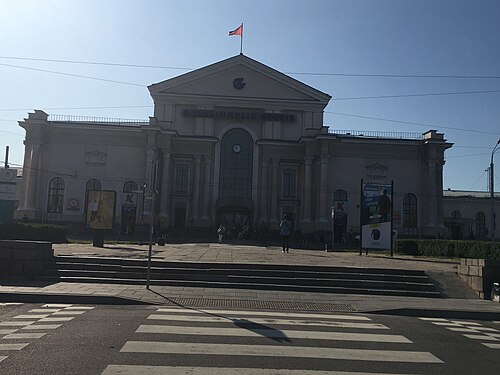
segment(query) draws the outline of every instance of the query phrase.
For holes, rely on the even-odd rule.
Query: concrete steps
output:
[[[151,261],[151,285],[162,285],[186,287],[299,291],[304,292],[335,293],[427,297],[442,297],[428,276],[423,271],[392,269],[341,267],[318,267],[274,264],[239,264],[217,263],[199,263]],[[129,284],[144,284],[147,270],[147,262],[143,260],[135,260],[116,258],[86,257],[56,256],[47,265],[39,278],[48,281],[83,282]]]

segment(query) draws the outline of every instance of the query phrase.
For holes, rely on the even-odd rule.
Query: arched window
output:
[[[417,213],[417,199],[415,195],[410,193],[404,195],[403,202],[403,227],[411,228],[415,228],[418,226]]]
[[[484,239],[486,236],[486,227],[485,214],[482,212],[477,212],[475,216],[475,232],[476,238],[480,239]]]
[[[47,213],[62,213],[63,211],[64,197],[65,183],[63,179],[59,177],[52,178],[49,183],[48,198]]]
[[[100,190],[102,189],[101,182],[98,180],[96,179],[92,179],[88,181],[86,185],[86,191],[93,190]]]
[[[333,201],[347,201],[348,199],[347,193],[346,191],[341,189],[336,189],[333,195]]]
[[[248,132],[242,129],[232,129],[224,135],[221,142],[220,159],[220,197],[232,197],[251,198],[252,194],[253,155],[253,139]]]
[[[128,193],[137,192],[138,190],[138,186],[136,182],[132,181],[129,181],[125,183],[123,187],[123,191],[124,193]]]

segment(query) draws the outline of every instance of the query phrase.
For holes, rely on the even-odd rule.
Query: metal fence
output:
[[[350,130],[341,130],[329,128],[328,133],[338,135],[345,136],[358,137],[373,138],[398,139],[421,140],[423,139],[423,133],[403,132],[398,132],[376,131]]]
[[[89,125],[92,124],[122,126],[137,126],[148,125],[149,121],[133,119],[114,118],[98,117],[85,116],[65,115],[49,115],[48,121],[53,122],[63,122],[75,124]]]

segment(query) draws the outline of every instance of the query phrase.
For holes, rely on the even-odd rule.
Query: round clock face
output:
[[[233,147],[233,152],[238,153],[241,151],[241,146],[237,144],[236,143]]]

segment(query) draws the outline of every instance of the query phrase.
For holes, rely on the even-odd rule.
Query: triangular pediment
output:
[[[153,98],[163,96],[203,98],[217,98],[224,102],[224,98],[233,100],[237,99],[259,101],[271,101],[321,104],[325,107],[330,100],[330,96],[261,63],[242,55],[239,55],[211,65],[150,86],[149,89]]]

